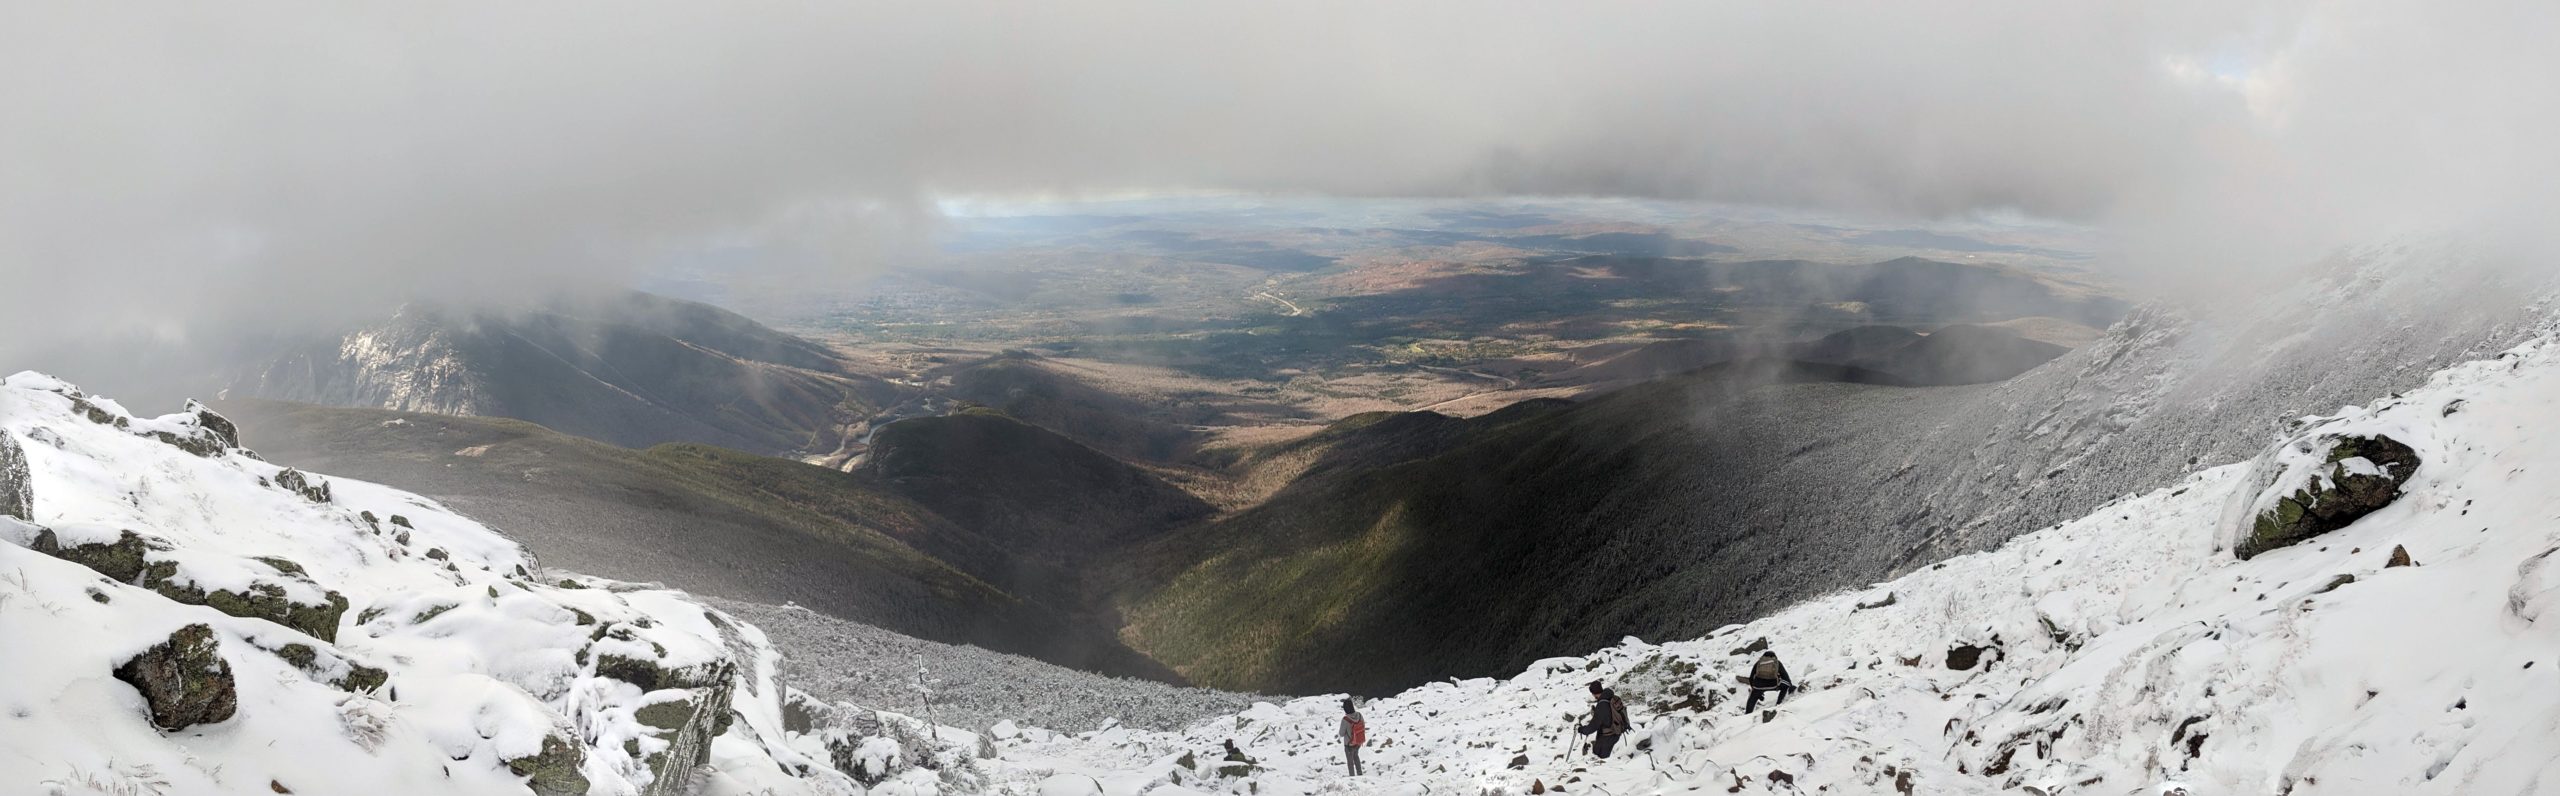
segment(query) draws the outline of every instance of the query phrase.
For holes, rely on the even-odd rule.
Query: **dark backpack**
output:
[[[1612,695],[1609,699],[1610,720],[1609,730],[1612,735],[1622,734],[1629,730],[1631,725],[1623,699]]]

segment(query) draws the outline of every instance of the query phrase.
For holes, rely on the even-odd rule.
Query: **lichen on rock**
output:
[[[581,771],[585,757],[583,747],[554,733],[545,736],[537,753],[504,761],[510,771],[527,779],[527,785],[536,796],[586,796],[591,784]]]
[[[150,589],[178,603],[211,607],[231,616],[269,621],[333,643],[340,620],[348,607],[348,600],[336,591],[324,591],[322,603],[307,603],[291,600],[282,584],[265,581],[253,581],[243,590],[206,590],[180,579],[176,561],[152,559],[152,553],[172,550],[165,541],[122,530],[116,540],[64,546],[51,529],[39,532],[30,547],[36,551],[82,565],[114,581]],[[257,558],[282,576],[314,587],[299,565],[285,558]]]
[[[228,720],[236,713],[238,698],[231,668],[222,657],[211,626],[193,623],[176,630],[169,639],[118,665],[113,672],[114,677],[135,687],[145,699],[153,725],[165,731],[174,731],[197,725]]]
[[[2274,549],[2294,544],[2344,527],[2398,499],[2402,487],[2422,464],[2415,449],[2387,435],[2322,433],[2289,442],[2264,462],[2268,492],[2241,495],[2252,502],[2246,525],[2234,546],[2235,555],[2244,560]]]

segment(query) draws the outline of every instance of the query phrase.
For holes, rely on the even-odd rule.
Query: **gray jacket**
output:
[[[1347,746],[1352,744],[1354,733],[1353,726],[1355,721],[1360,720],[1360,715],[1354,712],[1345,715],[1340,721],[1338,734],[1342,743]]]

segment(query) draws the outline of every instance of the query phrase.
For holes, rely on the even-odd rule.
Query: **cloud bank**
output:
[[[1928,218],[2001,211],[2093,223],[2121,234],[2128,263],[2205,270],[2290,258],[2389,229],[2476,226],[2537,238],[2560,167],[2546,136],[2560,118],[2560,60],[2544,40],[2560,26],[2560,5],[2534,2],[2355,0],[2267,3],[1602,3],[792,2],[94,4],[4,0],[0,23],[0,337],[22,348],[69,336],[140,334],[183,340],[226,327],[318,321],[412,297],[493,298],[620,280],[659,247],[779,229],[829,267],[860,268],[904,251],[875,241],[912,233],[937,197],[1212,189],[1360,196],[1588,195],[1707,199]]]

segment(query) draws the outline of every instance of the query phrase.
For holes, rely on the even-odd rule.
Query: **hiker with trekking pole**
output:
[[[1623,700],[1609,690],[1599,681],[1591,681],[1588,686],[1593,698],[1593,708],[1589,719],[1579,730],[1580,734],[1594,736],[1590,749],[1596,758],[1607,760],[1619,739],[1629,728],[1629,721]]]

